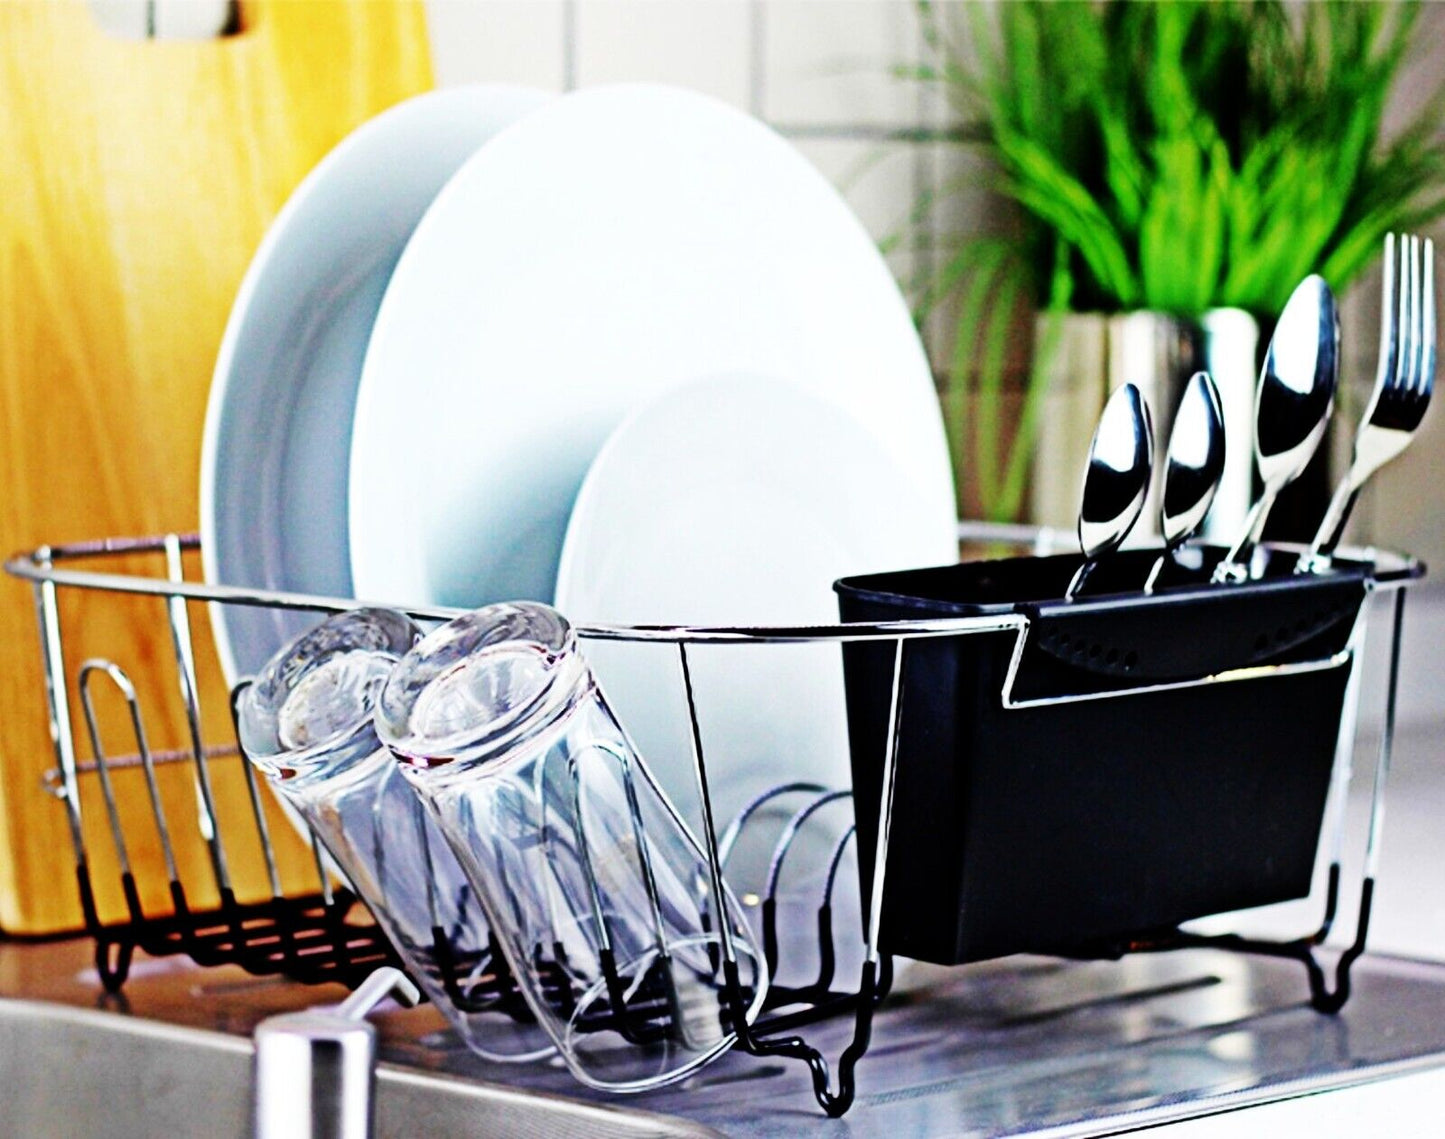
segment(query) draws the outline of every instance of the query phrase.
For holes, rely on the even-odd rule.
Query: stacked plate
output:
[[[552,600],[577,623],[829,623],[838,576],[955,560],[954,494],[945,437],[930,371],[906,306],[874,244],[833,188],[783,139],[736,109],[685,90],[627,84],[558,96],[500,86],[445,90],[403,104],[354,133],[306,180],[273,226],[242,286],[217,365],[203,453],[202,524],[208,578],[224,583],[357,596],[378,602],[472,606],[505,599]],[[841,665],[832,647],[699,651],[696,669],[702,728],[724,818],[762,785],[800,778],[848,785]],[[691,762],[675,658],[660,647],[594,643],[588,649],[607,692],[669,793],[690,796]],[[233,607],[215,620],[223,664],[235,682],[314,617]]]

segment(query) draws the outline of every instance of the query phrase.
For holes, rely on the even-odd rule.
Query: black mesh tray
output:
[[[844,622],[1015,613],[1029,619],[1020,651],[1014,631],[910,640],[904,655],[895,798],[880,934],[884,950],[947,965],[1019,952],[1117,954],[1188,919],[1308,896],[1350,665],[1346,649],[1374,568],[1365,562],[1339,560],[1323,575],[1295,575],[1293,553],[1273,552],[1260,581],[1212,587],[1207,578],[1222,549],[1194,548],[1152,596],[1138,592],[1158,551],[1124,551],[1097,568],[1084,599],[1061,601],[1078,556],[1008,559],[845,579],[835,585]],[[893,644],[860,642],[843,648],[864,896],[870,887],[893,669]],[[1227,684],[1195,682],[1256,666]]]

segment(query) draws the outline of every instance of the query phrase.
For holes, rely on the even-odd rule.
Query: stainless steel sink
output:
[[[381,1136],[776,1136],[805,1132],[820,1139],[1111,1133],[1445,1065],[1445,965],[1366,955],[1358,965],[1356,996],[1337,1017],[1308,1009],[1299,965],[1209,950],[1092,963],[1016,958],[955,970],[914,969],[910,988],[881,1011],[871,1051],[859,1067],[860,1098],[843,1120],[822,1117],[802,1066],[733,1053],[681,1084],[630,1100],[583,1090],[556,1064],[496,1065],[469,1054],[433,1008],[379,1012],[380,1055],[377,1112]],[[249,976],[234,967],[202,969],[181,958],[138,959],[123,998],[104,998],[89,966],[90,946],[80,941],[43,946],[0,942],[0,1135],[65,1139],[250,1135],[254,1026],[272,1014],[341,999],[343,991]],[[811,1029],[826,1055],[838,1055],[852,1030],[844,1018]]]
[[[253,1046],[247,1038],[134,1018],[115,1012],[81,1009],[39,1001],[0,1000],[0,1087],[3,1091],[3,1133],[16,1136],[113,1139],[164,1135],[170,1139],[250,1136]],[[377,1086],[378,1135],[384,1137],[518,1136],[597,1137],[713,1136],[718,1133],[698,1124],[641,1112],[573,1101],[547,1094],[523,1093],[454,1076],[439,1077],[383,1063]]]

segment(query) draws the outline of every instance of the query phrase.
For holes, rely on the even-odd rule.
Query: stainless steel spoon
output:
[[[1244,581],[1248,576],[1250,559],[1278,493],[1301,474],[1324,436],[1332,408],[1338,372],[1339,327],[1334,296],[1323,278],[1312,274],[1296,287],[1282,313],[1267,352],[1256,395],[1255,458],[1264,488],[1246,520],[1244,531],[1213,574],[1214,582]]]
[[[1186,386],[1177,408],[1168,446],[1160,509],[1161,529],[1166,549],[1155,562],[1144,587],[1145,594],[1152,591],[1161,572],[1179,546],[1191,536],[1203,522],[1214,500],[1224,468],[1225,446],[1221,399],[1212,377],[1205,371],[1194,373]]]
[[[1098,559],[1119,547],[1142,512],[1151,479],[1153,461],[1152,424],[1148,406],[1136,385],[1127,383],[1116,390],[1105,405],[1094,435],[1082,488],[1078,533],[1084,560],[1065,593],[1065,600],[1075,598]]]

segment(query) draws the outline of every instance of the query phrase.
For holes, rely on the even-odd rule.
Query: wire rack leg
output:
[[[64,663],[60,618],[56,586],[45,580],[34,585],[36,611],[46,693],[49,731],[62,779],[61,793],[65,806],[73,848],[78,879],[82,883],[81,898],[88,927],[99,928],[94,912],[93,895],[89,889],[88,860],[84,841],[78,780],[78,764],[70,716],[69,698]],[[49,567],[49,559],[43,559],[41,565]]]
[[[867,934],[867,949],[856,996],[845,996],[831,1006],[835,1012],[854,1005],[855,1023],[853,1038],[839,1058],[836,1084],[831,1078],[827,1061],[820,1051],[795,1034],[775,1039],[770,1033],[783,1031],[797,1020],[783,1017],[757,1027],[746,1019],[746,1003],[728,920],[720,921],[724,953],[723,975],[738,1046],[751,1055],[791,1058],[805,1063],[810,1071],[815,1099],[830,1118],[842,1117],[853,1104],[856,1093],[855,1069],[870,1046],[873,1014],[891,976],[890,962],[879,950],[883,888],[890,833],[896,768],[899,714],[903,688],[904,637],[895,640],[889,726],[887,736]],[[686,644],[678,643],[679,662],[692,736],[694,766],[703,814],[703,829],[715,897],[722,898],[721,864]]]
[[[219,833],[209,768],[203,744],[193,644],[185,598],[177,593],[167,597],[167,609],[173,650],[195,765],[199,828],[207,844],[217,886],[224,908],[231,908],[235,901],[225,850]],[[184,581],[180,539],[176,534],[169,534],[163,539],[169,580],[179,583]]]
[[[1355,938],[1336,964],[1334,991],[1328,991],[1312,977],[1312,1004],[1322,1012],[1337,1013],[1350,997],[1350,970],[1365,950],[1378,871],[1385,812],[1386,790],[1391,763],[1396,720],[1404,609],[1406,590],[1395,590],[1384,722],[1372,796],[1372,804]]]
[[[1146,952],[1195,947],[1215,948],[1299,961],[1306,969],[1310,990],[1310,1005],[1322,1013],[1333,1014],[1341,1010],[1351,995],[1351,971],[1356,961],[1364,954],[1369,930],[1385,815],[1386,794],[1395,730],[1405,594],[1404,588],[1394,592],[1391,642],[1385,699],[1385,716],[1372,793],[1370,818],[1355,933],[1352,942],[1335,963],[1333,988],[1316,952],[1330,931],[1336,914],[1341,880],[1338,853],[1329,868],[1324,920],[1317,933],[1288,942],[1249,938],[1233,934],[1209,935],[1178,932],[1156,941],[1131,945],[1128,950]]]
[[[1343,701],[1340,729],[1338,737],[1331,791],[1331,816],[1328,821],[1330,859],[1325,911],[1322,922],[1311,940],[1316,945],[1322,945],[1329,935],[1336,917],[1345,831],[1346,800],[1352,781],[1361,681],[1367,633],[1366,607],[1362,607],[1350,640],[1352,663]]]

